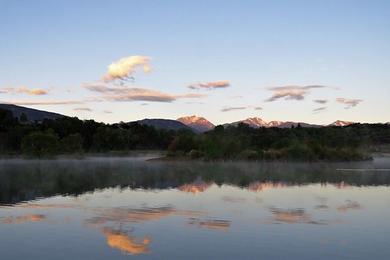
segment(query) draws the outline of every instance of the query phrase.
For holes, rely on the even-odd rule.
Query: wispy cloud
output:
[[[257,111],[263,110],[263,108],[259,106],[255,106],[249,105],[251,106],[246,106],[230,107],[226,107],[222,109],[221,108],[221,112],[227,112],[231,111],[238,110],[253,109]]]
[[[226,88],[230,86],[230,82],[227,80],[220,80],[222,81],[206,82],[200,82],[192,84],[187,87],[190,89],[205,89],[209,90],[213,89]]]
[[[44,89],[34,88],[30,88],[23,86],[21,87],[16,87],[18,88],[12,87],[8,87],[0,89],[0,93],[5,94],[19,94],[36,95],[44,95],[48,94],[49,91]]]
[[[248,108],[246,107],[226,107],[222,109],[221,108],[221,112],[227,112],[237,110],[244,110]]]
[[[186,93],[188,94],[183,94],[175,95],[173,96],[177,99],[186,98],[188,99],[189,97],[190,99],[195,98],[195,99],[200,98],[206,97],[206,95],[202,94],[190,93]]]
[[[275,93],[269,98],[265,101],[270,102],[275,101],[280,99],[291,100],[303,100],[307,94],[309,94],[311,89],[323,88],[327,88],[327,86],[319,85],[312,85],[302,86],[291,85],[287,86],[271,87],[267,89]]]
[[[18,105],[73,105],[82,104],[86,103],[84,101],[68,100],[55,100],[49,101],[51,100],[46,100],[44,101],[15,101],[1,102],[4,103]]]
[[[107,73],[103,76],[103,80],[107,82],[118,80],[126,81],[127,80],[132,79],[133,75],[138,68],[142,69],[146,73],[150,72],[151,70],[150,62],[151,58],[146,56],[141,56],[138,55],[134,56],[129,56],[112,63],[108,67]]]
[[[318,113],[326,110],[328,108],[326,107],[319,107],[314,109],[313,108],[313,112]]]
[[[113,112],[108,110],[104,110],[103,113],[108,114],[112,114]]]
[[[174,95],[155,90],[144,88],[140,88],[132,87],[134,88],[122,87],[112,87],[107,85],[103,83],[94,83],[92,84],[83,84],[82,86],[91,91],[96,92],[103,94],[102,98],[109,101],[138,101],[161,102],[172,102],[178,99],[186,99],[201,98],[207,95],[201,94],[191,93]]]
[[[197,102],[189,101],[184,103],[189,104],[193,104],[202,105],[206,103],[202,102]]]
[[[92,112],[93,110],[89,108],[85,107],[81,107],[80,108],[76,108],[72,109],[75,111],[79,111]]]
[[[346,109],[348,109],[356,106],[362,102],[364,101],[361,99],[350,99],[342,98],[338,98],[335,100],[339,103],[346,105],[345,108]]]
[[[321,104],[325,104],[329,101],[325,99],[317,99],[312,101],[316,102],[315,103]]]
[[[101,81],[97,81],[95,82],[82,83],[81,86],[81,87],[91,91],[104,93],[106,92],[110,92],[110,89],[119,89],[117,88],[112,88],[108,86],[105,82]]]
[[[149,89],[137,88],[132,88],[128,89],[124,89],[123,91],[116,91],[111,94],[106,95],[103,97],[107,100],[112,101],[139,101],[162,102],[171,102],[175,100],[176,100],[175,96],[158,91]]]

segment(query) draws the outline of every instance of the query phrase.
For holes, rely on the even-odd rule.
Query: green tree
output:
[[[126,130],[122,129],[117,129],[109,127],[105,127],[101,126],[97,130],[93,138],[93,146],[94,150],[101,152],[119,150],[127,150],[129,141],[127,139]]]
[[[82,137],[80,134],[76,133],[77,134],[72,134],[66,137],[61,140],[61,151],[63,151],[66,153],[82,153],[83,151],[83,146],[82,148],[83,141]]]
[[[43,132],[38,130],[37,132],[33,132],[23,137],[21,144],[22,152],[26,154],[39,157],[50,156],[57,154],[59,145],[59,139],[57,135],[52,131],[47,131]]]

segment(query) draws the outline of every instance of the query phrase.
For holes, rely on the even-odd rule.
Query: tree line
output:
[[[46,119],[41,122],[29,122],[21,116],[22,120],[13,116],[12,111],[0,109],[0,154],[7,155],[24,155],[38,157],[47,157],[62,154],[105,153],[115,151],[125,152],[135,150],[159,150],[166,151],[168,158],[179,158],[215,160],[221,159],[228,160],[242,159],[247,160],[305,160],[309,161],[324,160],[354,160],[367,159],[366,151],[370,147],[390,144],[390,124],[355,124],[344,127],[330,127],[308,128],[303,127],[281,128],[252,128],[245,124],[225,127],[219,126],[205,133],[197,134],[189,130],[166,130],[136,123],[123,123],[109,124],[99,123],[92,120],[82,120],[72,117],[64,117],[53,120]]]
[[[66,154],[73,154],[89,152],[100,152],[142,150],[164,150],[178,133],[171,131],[156,129],[153,127],[136,123],[127,123],[107,124],[95,122],[94,120],[81,120],[75,117],[64,117],[53,120],[46,119],[41,122],[30,122],[22,121],[12,115],[12,111],[0,109],[0,154],[21,154],[40,157],[46,157],[51,155]]]

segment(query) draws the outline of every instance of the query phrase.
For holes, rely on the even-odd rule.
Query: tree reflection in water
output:
[[[371,162],[343,164],[331,163],[265,163],[233,162],[229,163],[215,162],[206,163],[202,162],[154,162],[140,160],[99,158],[86,160],[21,161],[0,161],[0,204],[12,204],[37,198],[58,195],[79,195],[83,193],[106,188],[115,187],[137,189],[156,190],[176,188],[182,191],[196,193],[205,191],[214,183],[218,185],[228,184],[258,192],[271,188],[279,188],[317,183],[324,185],[332,184],[339,188],[345,188],[351,186],[374,186],[390,184],[390,175],[385,172],[348,172],[336,171],[337,168],[344,168],[353,166],[360,167],[372,167]]]

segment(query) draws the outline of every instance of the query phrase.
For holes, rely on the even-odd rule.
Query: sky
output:
[[[259,117],[265,120],[296,121],[325,124],[338,120],[361,122],[390,122],[390,1],[369,0],[285,1],[238,0],[188,1],[155,0],[111,1],[0,0],[0,103],[9,103],[109,123],[147,118],[176,118],[189,115],[203,116],[215,124],[237,121],[250,117]]]

